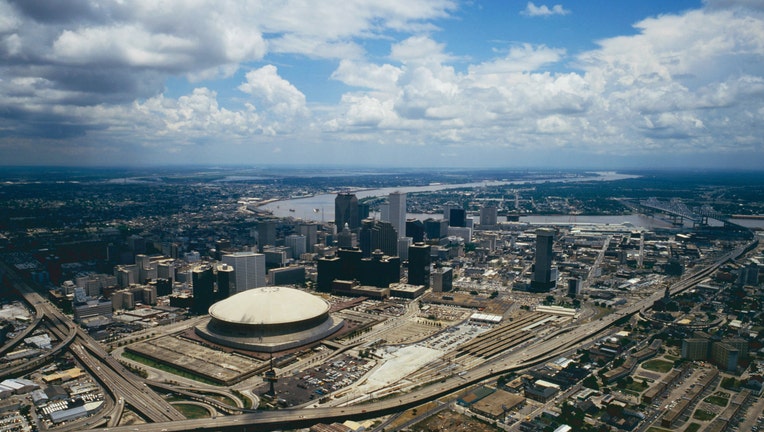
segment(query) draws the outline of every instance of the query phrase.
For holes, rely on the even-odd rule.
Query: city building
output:
[[[397,254],[403,261],[408,260],[409,247],[412,245],[412,239],[409,237],[401,237],[398,239]]]
[[[295,259],[299,259],[301,255],[307,252],[307,239],[304,235],[292,234],[285,237],[285,244],[291,251],[291,258]]]
[[[738,349],[729,344],[722,342],[714,342],[711,346],[711,359],[713,363],[723,370],[730,372],[734,372],[737,368],[738,362],[742,358]]]
[[[261,251],[267,246],[275,246],[277,237],[276,232],[277,220],[269,219],[257,221],[256,231],[258,250]]]
[[[581,294],[581,279],[577,278],[569,278],[568,281],[568,294],[567,292],[568,297],[575,298]]]
[[[487,205],[480,208],[480,225],[487,226],[493,226],[497,225],[498,221],[498,210],[496,206],[492,205]]]
[[[83,302],[78,302],[73,305],[74,319],[76,322],[80,323],[89,318],[101,316],[111,320],[113,311],[112,301],[101,298],[95,299],[88,299]]]
[[[681,353],[682,357],[691,360],[705,360],[709,358],[710,340],[705,338],[689,338],[682,341]]]
[[[76,285],[85,289],[87,295],[91,297],[96,297],[103,294],[103,289],[113,287],[117,285],[117,279],[114,275],[100,274],[89,274],[85,276],[78,277],[74,280]]]
[[[265,255],[252,252],[244,252],[236,252],[229,254],[223,255],[222,260],[225,263],[233,267],[234,271],[236,292],[242,292],[251,289],[266,286],[265,278],[266,270]]]
[[[301,285],[305,283],[306,277],[306,269],[302,266],[292,266],[288,267],[283,267],[269,270],[268,275],[269,284],[274,286],[297,285]]]
[[[289,248],[284,246],[266,246],[262,251],[262,253],[265,257],[265,263],[267,268],[278,267],[282,267],[286,265],[291,259],[291,252]]]
[[[448,222],[450,217],[450,213],[451,209],[456,208],[461,208],[456,203],[450,202],[445,204],[444,204],[442,208],[443,212],[443,217],[441,218],[447,222]]]
[[[313,343],[330,336],[342,328],[345,321],[330,314],[330,304],[320,297],[293,288],[270,286],[245,291],[214,304],[209,310],[210,319],[195,327],[195,332],[201,337],[214,343],[234,348],[263,352],[277,352]]]
[[[467,227],[467,219],[466,210],[459,208],[449,208],[449,215],[448,222],[450,227]]]
[[[552,399],[560,390],[560,386],[556,384],[542,380],[535,380],[537,381],[527,383],[524,390],[524,395],[528,398],[543,403],[545,403]]]
[[[407,298],[412,299],[417,298],[424,294],[427,288],[423,285],[418,285],[399,283],[393,283],[389,285],[390,296],[402,298]]]
[[[556,271],[552,268],[553,252],[553,246],[555,234],[555,230],[547,228],[540,228],[536,230],[536,244],[535,261],[532,281],[531,286],[532,291],[543,292],[555,287],[556,283]]]
[[[466,242],[471,242],[472,238],[472,228],[468,227],[450,226],[448,228],[448,237],[457,237],[462,238]]]
[[[357,240],[357,236],[350,230],[349,225],[345,223],[341,230],[337,235],[337,246],[340,248],[351,248],[356,247]]]
[[[398,192],[397,191],[389,194],[388,198],[389,206],[389,220],[396,232],[398,238],[405,237],[406,215],[406,193]]]
[[[423,243],[419,243],[409,246],[408,253],[409,257],[408,268],[408,283],[412,285],[422,285],[426,287],[430,287],[431,246]]]
[[[296,226],[297,233],[306,237],[306,251],[312,251],[314,246],[318,243],[318,225],[311,223],[301,223]]]
[[[386,255],[391,256],[397,256],[398,242],[398,237],[394,227],[390,222],[378,221],[371,219],[365,219],[362,224],[359,236],[359,245],[364,257],[370,257],[373,251],[380,250]]]
[[[334,280],[357,281],[362,285],[377,287],[388,287],[392,283],[400,282],[400,258],[396,256],[387,256],[379,250],[374,251],[371,257],[364,258],[358,248],[353,249],[341,249],[337,252],[337,256],[319,258],[317,262],[317,290],[323,292],[331,292]]]
[[[318,259],[316,264],[317,266],[316,287],[317,291],[327,293],[332,291],[332,284],[334,280],[341,279],[340,265],[341,261],[339,257],[335,256],[329,257],[322,257]]]
[[[408,219],[406,222],[406,229],[405,236],[412,238],[412,243],[423,242],[424,238],[425,231],[423,222],[417,219]]]
[[[217,286],[216,293],[216,298],[218,301],[229,297],[237,292],[236,287],[236,281],[234,268],[230,265],[225,263],[218,263],[215,268],[216,272],[216,282]]]
[[[436,268],[432,273],[432,288],[434,292],[450,292],[453,287],[453,269],[449,267],[442,267],[440,268]]]
[[[215,278],[212,266],[208,264],[204,264],[196,267],[192,271],[193,303],[191,309],[192,313],[201,315],[206,314],[210,306],[217,300],[215,290]]]
[[[431,241],[436,241],[443,238],[448,236],[448,228],[449,224],[447,219],[440,219],[428,218],[423,222],[425,234],[427,239]]]
[[[335,199],[335,225],[340,228],[345,226],[346,223],[351,231],[360,228],[361,219],[359,215],[359,209],[358,200],[355,194],[349,193],[338,193]]]
[[[358,280],[363,285],[386,288],[390,286],[390,284],[399,282],[401,274],[401,265],[400,258],[396,256],[387,256],[377,249],[370,258],[363,258],[360,262],[360,274]]]

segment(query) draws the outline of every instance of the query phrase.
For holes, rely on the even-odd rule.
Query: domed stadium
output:
[[[209,310],[210,317],[208,321],[197,326],[194,330],[200,337],[223,346],[261,352],[277,352],[316,342],[333,334],[342,328],[344,321],[329,314],[330,304],[321,298],[294,288],[280,287],[264,287],[241,292],[212,305]]]

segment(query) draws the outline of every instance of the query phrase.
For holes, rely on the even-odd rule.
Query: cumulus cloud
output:
[[[86,150],[113,157],[133,143],[178,157],[193,150],[199,155],[225,142],[229,151],[262,144],[270,150],[261,152],[288,158],[296,142],[309,143],[319,157],[346,143],[374,158],[413,145],[438,149],[430,154],[461,155],[461,161],[499,163],[508,155],[559,154],[560,149],[582,155],[641,156],[658,150],[680,155],[698,151],[743,151],[764,154],[761,137],[764,115],[764,14],[745,0],[709,0],[705,8],[647,18],[634,24],[634,34],[600,40],[593,50],[572,53],[557,46],[512,41],[494,57],[478,61],[452,51],[431,22],[456,12],[456,4],[446,0],[365,2],[326,1],[318,8],[307,0],[220,2],[197,1],[192,8],[184,1],[136,1],[127,6],[116,0],[95,3],[71,0],[71,10],[61,10],[40,0],[16,1],[0,0],[0,153],[39,138],[40,145],[72,144],[69,156]],[[295,56],[317,62],[340,92],[334,100],[310,101],[307,90],[288,80],[285,65]],[[562,7],[528,4],[524,14],[538,16],[570,13]],[[366,52],[366,42],[390,48],[375,57]],[[168,78],[188,84],[181,90],[167,91]],[[232,91],[216,91],[215,85],[222,76]],[[347,157],[348,151],[336,151],[337,157]]]
[[[246,82],[240,85],[238,89],[245,93],[252,95],[261,102],[263,106],[271,115],[289,117],[307,115],[305,95],[290,83],[279,76],[276,66],[268,65],[259,69],[251,71],[246,74]]]
[[[521,14],[532,17],[541,16],[562,15],[566,15],[570,13],[570,10],[564,9],[562,5],[558,4],[551,7],[551,8],[546,5],[537,6],[532,2],[528,2],[525,9],[521,13]]]
[[[638,34],[599,41],[600,48],[576,55],[571,61],[581,71],[555,72],[544,71],[547,67],[558,66],[568,58],[564,49],[519,43],[510,47],[506,56],[469,65],[464,73],[455,71],[443,45],[424,37],[411,38],[394,46],[390,57],[403,63],[399,66],[342,63],[334,75],[359,86],[370,71],[388,70],[386,84],[344,100],[341,119],[356,118],[360,121],[330,122],[335,128],[344,126],[355,134],[357,124],[384,124],[416,142],[426,136],[433,140],[477,146],[485,144],[520,149],[565,147],[595,154],[632,155],[647,154],[659,147],[671,153],[691,152],[695,149],[713,150],[723,145],[713,143],[717,137],[749,143],[747,132],[735,133],[733,123],[742,131],[749,131],[752,118],[762,119],[762,82],[764,75],[764,22],[761,17],[727,10],[696,10],[677,15],[665,15],[635,23]],[[394,112],[383,111],[392,104]]]

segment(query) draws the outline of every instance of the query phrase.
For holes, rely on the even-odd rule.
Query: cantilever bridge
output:
[[[711,207],[707,205],[691,209],[678,198],[674,198],[669,201],[662,201],[654,197],[638,202],[641,206],[649,209],[659,211],[670,216],[674,224],[678,225],[682,224],[685,219],[693,221],[693,226],[707,226],[709,218],[722,222],[724,226],[733,225],[728,216],[717,212]]]

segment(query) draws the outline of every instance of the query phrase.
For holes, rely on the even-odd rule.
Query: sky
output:
[[[764,165],[764,2],[757,0],[552,0],[521,1],[395,0],[0,0],[0,165],[115,166],[220,165],[298,165],[303,166],[634,169],[675,168],[763,169]]]

